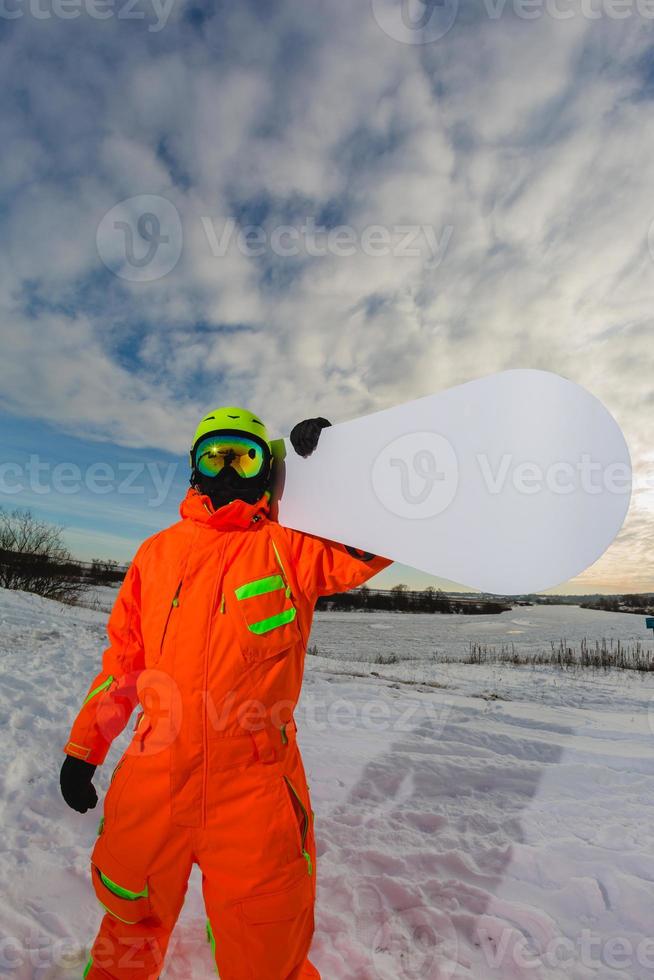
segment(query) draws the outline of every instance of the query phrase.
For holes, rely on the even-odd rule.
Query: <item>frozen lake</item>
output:
[[[498,615],[410,614],[378,612],[316,612],[310,643],[316,645],[321,656],[352,661],[374,662],[393,655],[402,660],[434,661],[440,658],[467,654],[470,643],[476,642],[499,648],[504,644],[514,644],[519,652],[549,651],[551,642],[557,646],[562,639],[577,648],[584,637],[591,642],[603,640],[632,644],[639,639],[651,651],[654,647],[652,630],[645,630],[645,616],[583,609],[577,606],[546,606],[518,607]]]
[[[585,637],[590,643],[602,640],[632,644],[639,640],[646,649],[654,650],[654,634],[645,628],[645,616],[585,609],[571,605],[517,607],[498,615],[472,615],[377,612],[316,612],[310,642],[317,647],[320,655],[335,659],[371,663],[394,656],[401,660],[432,662],[443,657],[460,657],[467,653],[472,642],[500,648],[512,644],[521,653],[549,652],[551,642],[557,647],[561,640],[577,648]],[[94,587],[82,600],[100,612],[109,613],[116,598],[117,588]]]

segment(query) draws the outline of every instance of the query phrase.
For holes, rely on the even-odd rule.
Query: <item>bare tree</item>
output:
[[[36,593],[45,597],[70,602],[76,600],[87,587],[82,575],[80,566],[75,563],[62,538],[63,529],[38,519],[28,510],[17,509],[9,513],[0,507],[0,587]]]
[[[407,610],[410,605],[410,599],[408,587],[405,583],[400,583],[392,587],[391,592],[392,595],[394,608],[401,611]]]

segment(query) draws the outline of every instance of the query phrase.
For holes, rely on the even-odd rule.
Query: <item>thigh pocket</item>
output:
[[[298,864],[302,864],[301,860],[288,866],[285,884],[267,892],[258,892],[233,903],[240,927],[236,934],[240,934],[240,952],[243,962],[237,975],[252,980],[275,980],[298,975],[309,951],[314,929],[314,897],[310,879]],[[219,971],[223,972],[219,953],[220,941],[217,936],[217,963]],[[230,978],[237,973],[229,973]]]
[[[91,859],[92,865],[93,886],[97,898],[106,911],[124,924],[136,924],[151,915],[151,904],[148,880],[142,873],[131,871],[115,860],[104,845],[102,836],[96,843]]]
[[[247,923],[260,924],[280,922],[297,918],[313,905],[313,894],[310,881],[305,874],[292,885],[282,890],[252,896],[239,902],[239,906],[242,917]]]

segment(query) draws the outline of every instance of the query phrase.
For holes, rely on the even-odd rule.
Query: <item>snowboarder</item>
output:
[[[191,485],[180,508],[181,521],[147,539],[138,550],[121,587],[108,624],[109,646],[67,740],[60,781],[65,802],[83,814],[98,802],[91,778],[138,703],[140,709],[130,744],[114,770],[91,860],[94,891],[106,911],[83,976],[90,979],[157,980],[172,930],[180,911],[192,865],[200,865],[208,935],[221,980],[306,980],[320,975],[307,958],[314,928],[316,857],[312,807],[292,714],[300,691],[314,605],[319,596],[355,588],[388,565],[390,561],[278,525],[270,514],[271,447],[264,423],[249,411],[229,407],[210,412],[198,425],[191,451]],[[314,451],[326,419],[310,419],[296,425],[290,439],[303,457]]]

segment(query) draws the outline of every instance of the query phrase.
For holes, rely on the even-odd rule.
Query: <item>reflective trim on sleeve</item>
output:
[[[91,748],[78,745],[70,740],[65,747],[64,751],[66,755],[72,756],[86,761],[91,752]]]
[[[82,706],[86,706],[92,699],[106,690],[111,686],[114,681],[114,677],[111,674],[107,679],[88,694]]]

